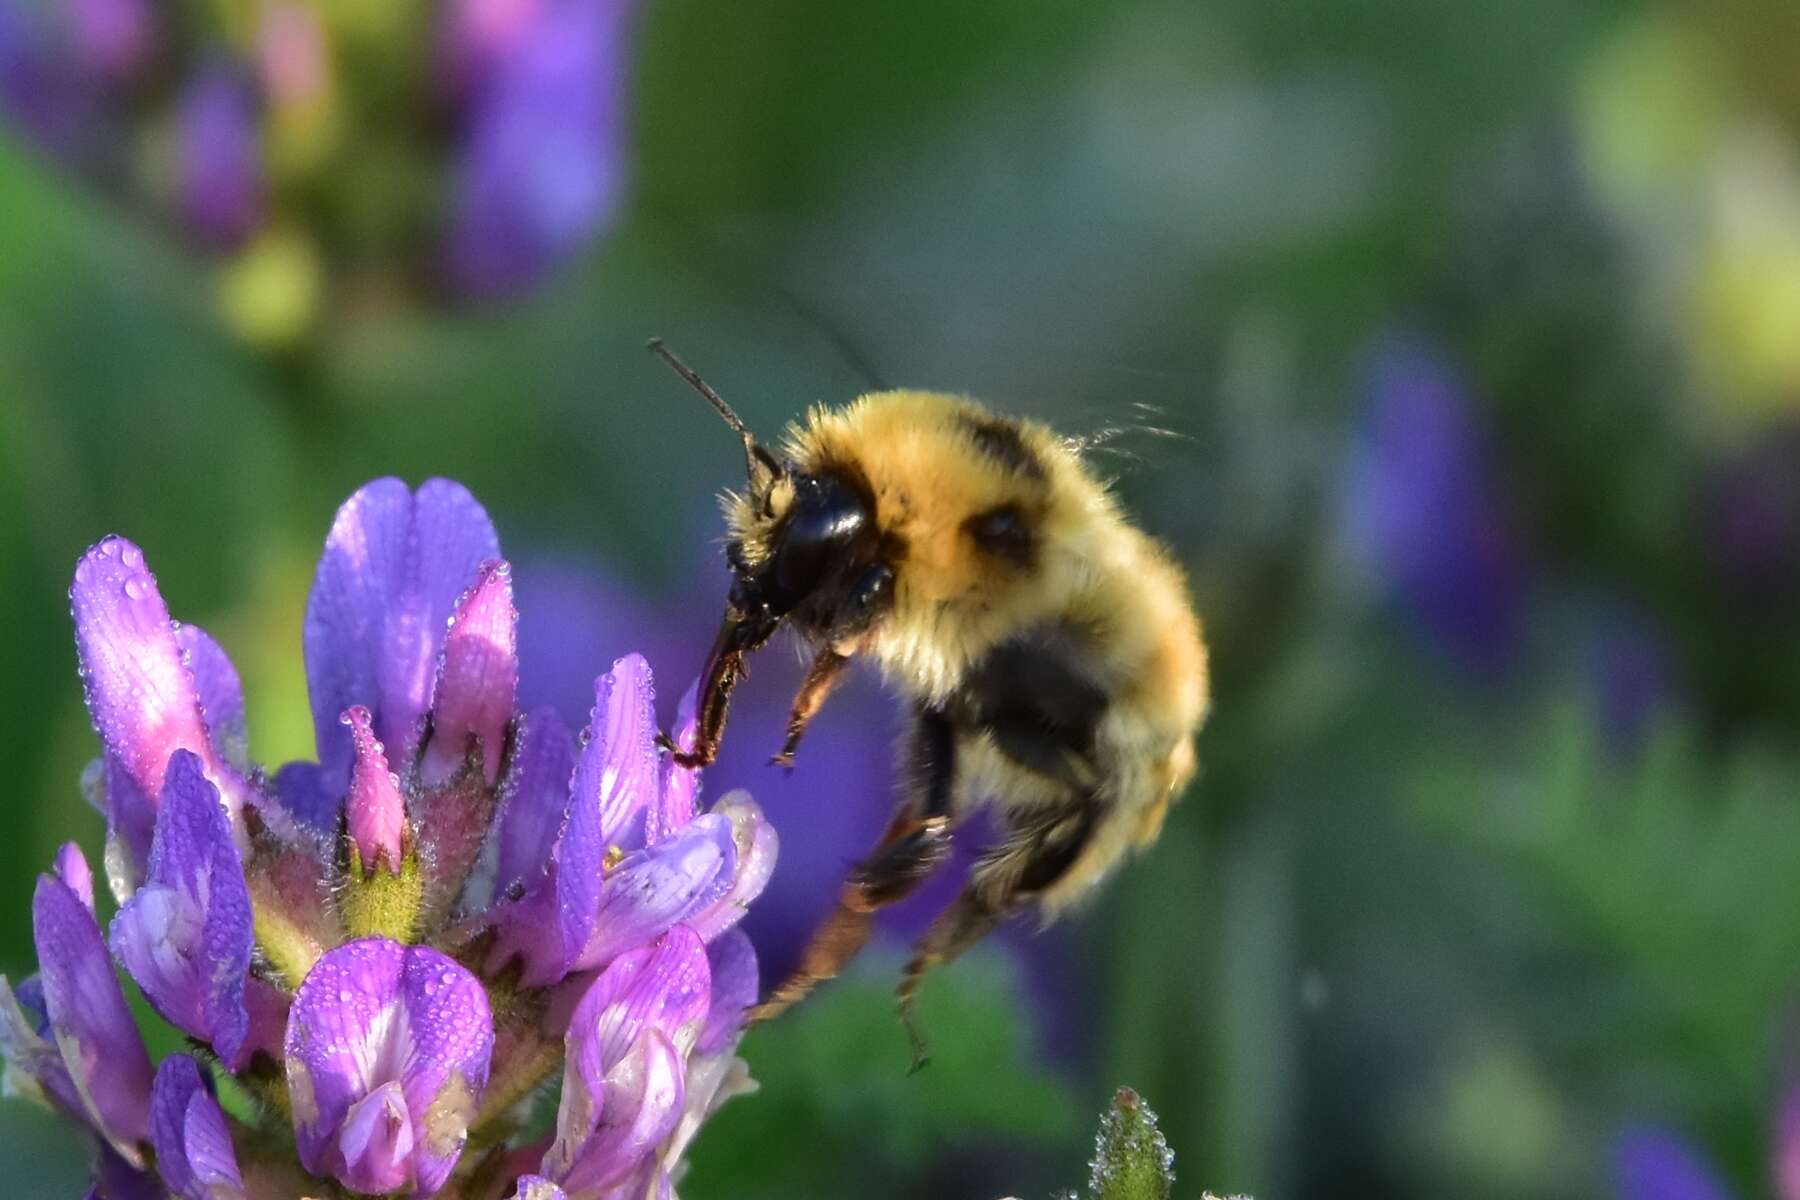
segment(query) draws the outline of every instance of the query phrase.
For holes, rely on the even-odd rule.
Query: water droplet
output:
[[[345,988],[339,990],[338,998],[341,1003],[349,1003],[353,998],[353,994],[349,989]]]

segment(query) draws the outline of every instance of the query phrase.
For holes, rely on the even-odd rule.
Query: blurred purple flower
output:
[[[1628,1130],[1616,1139],[1611,1158],[1611,1174],[1614,1195],[1619,1200],[1729,1200],[1732,1194],[1720,1180],[1713,1165],[1689,1144],[1668,1131],[1651,1127],[1637,1127]]]
[[[453,96],[464,98],[479,93],[491,80],[497,69],[519,50],[540,23],[546,6],[555,0],[452,0],[446,5],[441,34],[441,64],[444,81]]]
[[[287,764],[270,782],[249,758],[242,688],[225,652],[199,629],[173,622],[138,547],[107,537],[81,558],[70,593],[85,692],[104,753],[84,779],[108,823],[108,881],[121,907],[112,925],[112,951],[159,1013],[259,1089],[286,1086],[286,1105],[303,1167],[359,1193],[432,1196],[454,1177],[469,1135],[503,1140],[513,1108],[557,1070],[565,1042],[605,1061],[616,1022],[638,1020],[637,1000],[680,1010],[597,1068],[570,1074],[594,1120],[546,1160],[543,1146],[497,1147],[506,1176],[553,1172],[576,1200],[591,1200],[602,1177],[663,1189],[700,1115],[743,1085],[734,1051],[756,976],[748,943],[732,931],[771,873],[776,839],[757,806],[740,793],[702,810],[696,773],[676,766],[658,742],[649,665],[628,653],[593,684],[598,701],[579,741],[550,713],[521,718],[513,580],[485,511],[460,485],[434,479],[415,491],[391,478],[361,488],[336,514],[307,604],[303,643],[320,762]],[[0,1045],[10,1089],[43,1100],[99,1135],[95,1195],[200,1198],[313,1194],[270,1127],[234,1133],[194,1059],[171,1058],[154,1077],[94,917],[93,876],[78,850],[65,846],[40,884],[33,912],[41,974],[13,986],[0,977]],[[641,963],[674,964],[639,981],[625,1010],[606,997]],[[708,980],[716,956],[728,993],[715,1004]],[[692,689],[675,737],[692,739]],[[658,1063],[665,1086],[631,1072]],[[702,1110],[683,1104],[690,1076]]]
[[[1491,453],[1459,371],[1440,351],[1421,343],[1398,342],[1385,347],[1375,358],[1360,449],[1351,473],[1350,511],[1356,534],[1388,587],[1412,619],[1460,667],[1488,676],[1502,670],[1519,648],[1527,584],[1526,557],[1494,475]]]
[[[264,205],[264,179],[258,100],[248,75],[233,65],[220,62],[208,64],[183,84],[177,112],[177,170],[180,214],[192,232],[206,244],[217,249],[232,249],[247,239],[261,221]]]
[[[1636,749],[1683,705],[1683,692],[1680,673],[1671,647],[1659,627],[1647,615],[1617,609],[1604,617],[1590,635],[1588,647],[1588,676],[1597,727],[1606,745],[1625,753]]]
[[[611,215],[624,188],[627,76],[633,0],[545,0],[528,11],[495,10],[493,5],[464,4],[452,9],[452,65],[470,78],[464,131],[456,169],[452,218],[446,246],[448,278],[458,292],[479,297],[515,293],[580,251]]]
[[[1702,1151],[1676,1133],[1657,1126],[1641,1125],[1628,1127],[1614,1139],[1610,1164],[1615,1200],[1732,1200],[1734,1193],[1726,1185],[1715,1163]],[[1778,1200],[1800,1200],[1800,1087],[1790,1082],[1772,1114],[1768,1166],[1771,1194]]]
[[[1800,423],[1764,432],[1754,444],[1737,452],[1715,470],[1706,488],[1700,534],[1703,547],[1729,594],[1757,613],[1788,610],[1800,589]]]
[[[98,78],[111,83],[130,82],[147,66],[155,49],[156,35],[156,15],[151,0],[67,0],[66,13],[76,54],[82,65]]]
[[[44,151],[66,159],[81,158],[94,134],[93,124],[99,108],[97,95],[88,85],[65,30],[59,27],[54,9],[28,0],[0,0],[0,116]]]

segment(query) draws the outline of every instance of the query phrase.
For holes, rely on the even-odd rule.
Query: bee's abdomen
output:
[[[1099,728],[1111,702],[1110,694],[1085,671],[1083,645],[1079,632],[1061,623],[1035,628],[1001,642],[973,665],[948,710],[953,721],[969,732],[988,732],[998,750],[1024,768],[1052,780],[1082,789],[1091,787],[1097,774],[1096,747]]]

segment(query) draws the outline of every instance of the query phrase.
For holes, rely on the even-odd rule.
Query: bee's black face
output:
[[[878,539],[870,497],[860,482],[838,472],[794,476],[795,496],[774,536],[768,562],[756,577],[761,600],[773,616],[781,617],[825,594],[854,586],[874,563]]]

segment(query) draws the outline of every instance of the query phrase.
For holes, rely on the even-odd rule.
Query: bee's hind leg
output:
[[[874,850],[851,873],[842,888],[835,911],[810,939],[799,967],[748,1015],[752,1023],[771,1019],[804,998],[819,983],[834,977],[868,941],[876,911],[904,898],[935,871],[950,854],[952,830],[951,816],[955,762],[954,729],[946,716],[932,710],[920,710],[907,747],[903,778],[905,802]]]
[[[1095,827],[1099,804],[1090,792],[1070,796],[1071,802],[1059,811],[1012,831],[1004,842],[983,856],[959,897],[936,917],[916,946],[902,976],[897,995],[900,1017],[912,1048],[911,1072],[919,1070],[930,1057],[913,1009],[920,982],[929,971],[950,962],[988,935],[1002,920],[1024,908],[1069,871],[1084,850]]]

